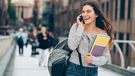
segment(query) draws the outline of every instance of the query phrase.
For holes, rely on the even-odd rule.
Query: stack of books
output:
[[[111,39],[110,36],[103,34],[97,34],[94,40],[93,44],[89,53],[93,55],[94,56],[101,56],[103,53],[105,49],[109,43],[110,39]]]

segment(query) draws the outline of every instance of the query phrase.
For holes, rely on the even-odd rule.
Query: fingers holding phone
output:
[[[83,17],[81,15],[79,18],[80,22],[83,21]]]
[[[82,15],[78,15],[80,16],[77,16],[77,24],[80,25],[78,24],[83,24],[84,23]]]

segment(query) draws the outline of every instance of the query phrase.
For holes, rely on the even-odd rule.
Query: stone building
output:
[[[16,15],[18,18],[18,20],[23,22],[25,18],[26,19],[29,19],[33,17],[33,10],[34,4],[34,0],[12,0],[11,4],[12,2],[16,7]]]

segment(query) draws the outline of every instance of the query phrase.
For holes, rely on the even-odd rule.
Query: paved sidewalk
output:
[[[25,49],[24,54],[23,56],[19,56],[18,52],[17,48],[18,50],[18,46],[16,49],[15,58],[12,58],[11,62],[7,70],[6,71],[4,76],[50,76],[48,72],[48,71],[47,67],[42,66],[38,66],[38,64],[39,56],[33,57],[30,56],[31,52],[31,48],[30,50],[31,46],[29,44],[27,48],[25,46],[24,51]],[[99,68],[99,75],[97,76],[109,76],[107,75],[112,76],[124,76],[119,74],[118,74],[107,69],[101,68]]]
[[[16,49],[15,56],[16,57],[12,59],[10,64],[7,70],[6,71],[4,76],[50,76],[48,71],[46,67],[42,66],[38,66],[39,56],[33,57],[31,57],[31,48],[30,50],[31,46],[29,44],[27,48],[25,46],[24,49],[24,55],[23,56],[19,56],[18,51],[18,46]]]

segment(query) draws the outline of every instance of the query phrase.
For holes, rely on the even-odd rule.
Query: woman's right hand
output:
[[[76,25],[83,25],[83,19],[81,22],[80,19],[81,14],[79,15],[78,15],[76,19],[77,19],[76,23],[78,24]]]
[[[91,64],[94,58],[94,56],[90,54],[88,54],[84,57],[84,61],[88,64]]]

